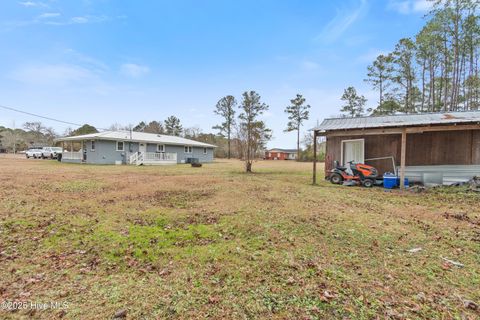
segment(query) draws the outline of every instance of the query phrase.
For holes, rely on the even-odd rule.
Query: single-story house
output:
[[[297,149],[285,149],[276,148],[265,151],[265,160],[296,160],[297,158]]]
[[[341,118],[325,119],[318,127],[314,128],[314,141],[320,136],[326,136],[326,147],[325,170],[326,176],[334,165],[334,160],[343,165],[350,161],[369,164],[377,168],[380,174],[391,172],[407,178],[411,181],[426,184],[450,184],[467,181],[475,176],[480,176],[480,111],[431,113],[360,117],[356,118]],[[316,164],[314,160],[314,184],[316,181]]]
[[[147,165],[155,165],[185,163],[196,161],[201,163],[212,162],[214,157],[214,148],[217,146],[176,136],[129,131],[106,131],[102,132],[77,136],[70,136],[57,139],[58,142],[62,142],[63,149],[69,151],[63,153],[61,161],[66,162],[96,164],[124,164]]]

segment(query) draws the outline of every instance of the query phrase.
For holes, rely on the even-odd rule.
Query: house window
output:
[[[205,154],[206,156],[207,152],[207,148],[203,148],[203,154]]]
[[[157,147],[157,152],[165,152],[165,145],[161,144],[158,144]]]
[[[122,141],[117,141],[116,146],[117,144],[117,151],[124,151],[124,142]]]
[[[91,151],[94,152],[95,150],[95,142],[93,139],[91,142]]]
[[[192,153],[192,147],[190,146],[185,146],[184,148],[184,152],[187,153]]]

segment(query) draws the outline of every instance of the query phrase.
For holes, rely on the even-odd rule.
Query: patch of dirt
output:
[[[444,219],[454,219],[460,221],[464,221],[474,225],[480,225],[480,221],[472,219],[467,213],[463,212],[459,212],[455,213],[445,212],[442,216],[446,218]]]
[[[149,194],[131,195],[127,195],[124,200],[131,201],[138,201],[147,202],[154,205],[161,207],[172,208],[184,208],[191,207],[193,202],[207,199],[213,197],[216,191],[212,189],[202,189],[198,190],[158,190],[154,192]]]
[[[186,218],[185,223],[188,224],[203,224],[207,225],[212,224],[217,224],[219,220],[219,216],[214,213],[200,212],[196,212],[192,215],[190,215]]]

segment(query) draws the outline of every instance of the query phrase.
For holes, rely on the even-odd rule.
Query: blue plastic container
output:
[[[408,178],[404,178],[404,183],[405,187],[409,187],[409,182]],[[397,186],[400,186],[400,179],[398,176],[397,181]]]
[[[396,187],[397,185],[397,181],[398,177],[395,175],[391,173],[385,173],[383,176],[383,182],[384,188],[388,189],[392,189]]]

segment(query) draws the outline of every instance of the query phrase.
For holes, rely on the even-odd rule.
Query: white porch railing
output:
[[[177,154],[175,153],[152,153],[148,152],[144,154],[144,161],[177,161]]]
[[[177,153],[167,153],[143,152],[141,153],[133,153],[129,158],[129,163],[135,165],[140,165],[144,164],[148,165],[163,164],[173,164],[177,163]]]
[[[62,160],[83,160],[83,152],[63,152],[62,155]]]
[[[136,165],[138,160],[138,153],[134,153],[130,155],[129,160],[129,164],[133,164]]]

